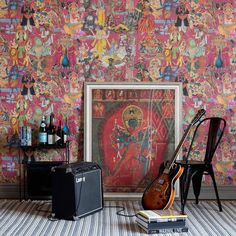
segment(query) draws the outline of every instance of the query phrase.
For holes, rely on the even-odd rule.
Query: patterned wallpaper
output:
[[[19,127],[23,125],[29,125],[34,128],[38,127],[43,114],[47,116],[53,111],[56,116],[56,121],[68,119],[71,135],[71,148],[72,160],[80,159],[83,146],[83,81],[116,82],[168,82],[177,81],[183,83],[183,103],[184,109],[183,119],[185,128],[198,108],[205,108],[208,116],[221,116],[227,120],[227,129],[220,147],[216,154],[215,167],[217,182],[222,185],[236,185],[236,167],[235,163],[236,145],[236,98],[235,94],[236,78],[236,5],[234,0],[82,0],[77,1],[63,0],[0,0],[0,128],[0,183],[6,183],[17,182],[18,163],[16,150],[5,146],[13,141],[19,133]],[[50,155],[40,154],[42,159],[51,158],[55,154],[53,150]],[[205,178],[206,185],[211,181]]]

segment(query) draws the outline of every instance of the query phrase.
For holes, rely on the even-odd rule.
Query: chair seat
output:
[[[176,160],[175,163],[181,165],[204,165],[205,167],[206,163],[204,161],[192,160],[186,160],[188,161],[184,160]]]

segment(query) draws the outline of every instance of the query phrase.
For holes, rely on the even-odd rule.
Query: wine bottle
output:
[[[48,145],[54,145],[55,143],[55,134],[56,132],[54,122],[54,115],[52,112],[50,116],[50,121],[47,131]]]
[[[64,135],[64,143],[66,143],[68,139],[69,135],[70,137],[70,131],[67,123],[67,119],[66,117],[65,123],[63,127]]]
[[[47,145],[47,136],[46,121],[46,117],[44,116],[43,115],[39,130],[39,144],[42,145]]]
[[[59,120],[59,124],[57,128],[56,136],[55,141],[58,146],[63,146],[64,144],[64,132],[62,128],[62,124],[61,120]]]

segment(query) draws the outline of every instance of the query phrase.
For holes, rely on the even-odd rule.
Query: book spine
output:
[[[186,225],[186,221],[184,220],[178,221],[162,222],[157,222],[149,223],[145,222],[142,220],[137,218],[136,221],[139,225],[140,224],[149,229],[158,229],[167,228],[180,227],[184,227]]]
[[[148,223],[159,222],[166,222],[179,221],[186,220],[186,218],[162,218],[152,219],[148,219],[144,217],[143,216],[138,214],[137,217],[138,218]]]
[[[146,232],[149,234],[156,234],[161,233],[159,234],[172,233],[179,233],[188,232],[188,228],[186,227],[182,227],[184,228],[173,228],[165,229],[149,230]]]
[[[179,227],[171,228],[155,229],[149,229],[139,224],[138,224],[146,233],[151,234],[158,234],[173,233],[179,233],[188,232],[188,227],[184,226],[186,227]]]
[[[144,217],[149,220],[163,219],[170,218],[185,218],[188,216],[184,214],[180,214],[179,212],[172,209],[167,209],[169,210],[149,210],[139,211],[138,214],[143,216]]]
[[[26,132],[25,127],[21,127],[20,130],[20,145],[22,146],[26,146]]]

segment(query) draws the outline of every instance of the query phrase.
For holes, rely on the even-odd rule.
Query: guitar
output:
[[[182,175],[183,171],[183,167],[174,163],[174,162],[178,155],[180,150],[190,131],[193,125],[195,125],[206,112],[203,108],[197,112],[197,113],[188,126],[184,134],[173,155],[170,161],[168,161],[165,167],[163,172],[155,179],[151,183],[146,189],[142,197],[142,205],[145,210],[151,210],[168,209],[172,204],[174,200],[175,192],[174,185],[177,179]]]

